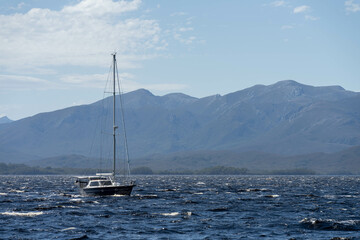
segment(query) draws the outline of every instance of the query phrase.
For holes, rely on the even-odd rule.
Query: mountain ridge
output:
[[[160,154],[167,154],[200,150],[209,151],[231,150],[239,152],[258,151],[275,154],[288,155],[310,154],[316,152],[332,153],[354,146],[360,145],[360,93],[347,91],[338,86],[316,87],[301,84],[292,80],[285,80],[268,86],[258,85],[221,96],[218,94],[202,98],[196,98],[180,93],[174,93],[156,97],[149,90],[141,89],[123,95],[130,155],[137,158]],[[71,107],[47,113],[42,113],[10,123],[0,125],[0,145],[7,150],[6,155],[0,148],[0,162],[5,161],[19,162],[23,156],[36,156],[36,159],[75,154],[93,157],[98,155],[97,151],[90,152],[91,145],[98,145],[98,139],[94,139],[94,132],[99,117],[108,110],[104,105],[113,98],[109,97],[91,104]],[[22,156],[16,157],[16,153],[21,153]],[[5,155],[13,157],[7,160]]]

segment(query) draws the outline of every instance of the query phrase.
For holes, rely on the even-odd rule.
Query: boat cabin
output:
[[[75,184],[82,188],[89,186],[107,186],[113,185],[111,178],[112,177],[108,174],[104,175],[105,174],[97,174],[96,176],[78,177],[77,178],[75,182]],[[91,185],[90,184],[91,182]]]
[[[111,186],[114,184],[109,180],[92,180],[88,183],[87,187],[92,187],[107,186]]]

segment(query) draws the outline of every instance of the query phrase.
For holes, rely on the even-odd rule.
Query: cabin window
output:
[[[111,182],[112,181],[103,181],[102,184],[106,186],[112,185]]]
[[[90,186],[99,186],[99,182],[92,182],[91,181]]]

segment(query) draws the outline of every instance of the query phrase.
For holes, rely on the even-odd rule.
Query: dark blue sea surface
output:
[[[137,184],[131,196],[89,197],[80,195],[72,176],[0,176],[0,239],[360,239],[360,177],[355,176],[135,176]]]

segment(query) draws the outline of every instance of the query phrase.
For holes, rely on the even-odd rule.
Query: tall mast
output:
[[[115,94],[116,96],[115,88],[115,84],[116,80],[115,79],[116,57],[116,53],[111,54],[113,55],[113,176],[115,179],[116,165],[116,130],[117,128],[115,120]]]

